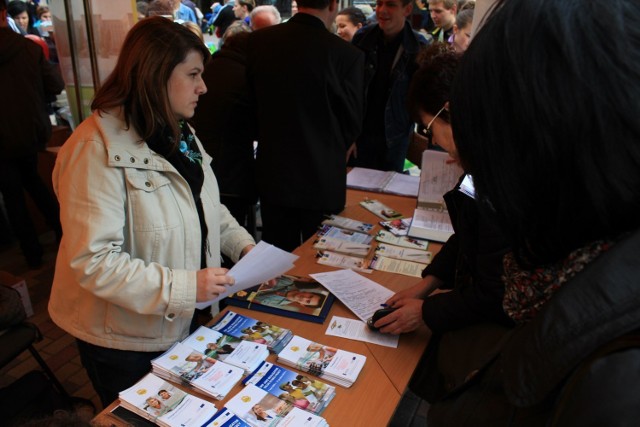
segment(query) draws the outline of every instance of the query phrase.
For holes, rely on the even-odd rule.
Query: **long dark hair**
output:
[[[120,107],[124,109],[125,124],[132,127],[144,141],[168,128],[175,141],[179,141],[179,130],[178,119],[171,109],[167,91],[167,83],[175,67],[184,60],[189,52],[194,50],[202,54],[205,63],[210,55],[206,47],[196,35],[183,26],[163,17],[156,16],[143,19],[131,28],[125,39],[115,68],[97,92],[91,106],[92,110],[104,111]]]
[[[472,42],[462,59],[454,85],[450,104],[454,136],[463,166],[473,175],[477,195],[489,199],[519,260],[537,264],[559,260],[576,248],[602,238],[615,238],[640,226],[640,3],[635,0],[592,0],[587,2],[548,0],[500,1]]]

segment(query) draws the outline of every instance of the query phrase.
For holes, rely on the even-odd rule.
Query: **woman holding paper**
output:
[[[185,121],[193,115],[199,96],[207,90],[201,75],[209,53],[199,39],[184,27],[160,16],[139,21],[128,33],[115,69],[97,92],[92,105],[93,115],[83,122],[59,151],[52,181],[61,206],[61,220],[64,233],[59,250],[49,308],[52,321],[77,338],[82,362],[105,407],[151,369],[149,361],[189,334],[196,303],[212,300],[234,281],[220,265],[221,251],[236,261],[253,247],[254,241],[219,202],[219,192],[210,164],[211,160]]]

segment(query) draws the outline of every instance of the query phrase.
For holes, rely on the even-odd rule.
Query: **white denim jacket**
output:
[[[114,115],[95,113],[83,122],[60,149],[53,173],[53,185],[61,207],[60,216],[64,234],[59,249],[49,307],[51,318],[60,327],[77,338],[96,345],[116,349],[140,351],[163,351],[187,335],[196,300],[196,272],[200,269],[201,245],[199,218],[189,184],[165,158],[152,151],[133,129],[126,129],[123,121]],[[203,155],[204,182],[201,194],[208,231],[207,267],[220,267],[220,251],[237,261],[243,248],[255,242],[220,203],[218,186],[210,165],[211,158],[196,141]]]

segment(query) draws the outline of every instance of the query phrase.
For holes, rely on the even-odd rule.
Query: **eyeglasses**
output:
[[[436,114],[432,119],[427,125],[424,131],[425,136],[430,139],[432,138],[432,132],[431,127],[434,122],[438,117],[445,109],[446,105],[443,105],[443,106]]]

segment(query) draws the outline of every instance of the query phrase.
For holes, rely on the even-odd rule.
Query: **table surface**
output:
[[[290,329],[296,334],[317,342],[364,355],[367,360],[355,383],[349,389],[336,385],[336,396],[321,415],[333,426],[384,426],[392,416],[424,351],[430,336],[428,329],[423,326],[413,333],[405,334],[400,337],[398,349],[326,335],[328,321],[334,316],[338,316],[356,319],[355,315],[336,299],[323,325],[276,315],[234,307],[230,310],[273,324]],[[378,223],[381,219],[360,206],[359,202],[367,198],[379,200],[407,217],[411,216],[416,205],[415,198],[353,190],[348,190],[346,208],[340,215],[366,222],[376,224],[375,230],[381,229]],[[300,257],[288,274],[304,276],[314,273],[337,270],[336,268],[318,264],[315,257],[316,251],[312,248],[313,237],[293,252]],[[377,271],[370,274],[360,273],[368,278],[396,292],[408,287],[417,282],[418,278]],[[118,402],[114,402],[95,418],[91,424],[115,426],[126,425],[108,413],[116,407]],[[226,399],[219,401],[213,400],[193,390],[187,391],[213,402],[218,410],[243,388],[237,384]],[[435,254],[441,248],[440,244],[430,243],[429,250]],[[271,354],[267,360],[276,363],[276,355]],[[212,323],[218,320],[220,316],[216,316]]]

